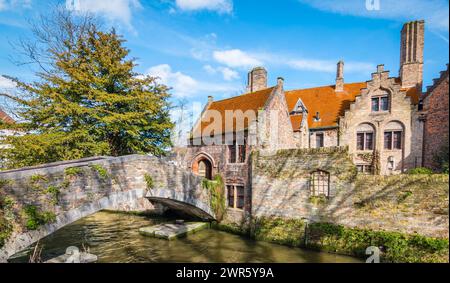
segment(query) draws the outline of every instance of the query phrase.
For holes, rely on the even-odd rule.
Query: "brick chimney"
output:
[[[421,90],[423,82],[423,61],[424,39],[424,20],[419,21],[415,21],[404,24],[401,33],[400,68],[399,75],[401,79],[403,88],[416,87]]]
[[[344,63],[342,60],[337,63],[337,66],[336,80],[335,91],[337,92],[343,92],[344,90]]]
[[[261,67],[257,67],[253,69],[248,73],[248,79],[247,92],[250,92],[249,93],[265,89],[267,88],[267,72],[265,68]]]

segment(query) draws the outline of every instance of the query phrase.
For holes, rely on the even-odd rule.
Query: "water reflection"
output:
[[[100,212],[65,227],[40,241],[44,248],[42,254],[44,260],[63,254],[68,246],[76,246],[80,247],[84,244],[90,248],[90,252],[98,256],[100,262],[118,263],[167,262],[201,262],[224,263],[249,262],[255,263],[272,262],[298,263],[311,262],[362,262],[355,258],[288,247],[264,242],[254,241],[244,237],[210,229],[202,231],[184,238],[173,241],[169,241],[142,236],[138,232],[139,228],[168,221],[168,219],[153,217],[152,218],[140,216],[106,212]],[[16,262],[27,262],[30,249],[9,261]]]

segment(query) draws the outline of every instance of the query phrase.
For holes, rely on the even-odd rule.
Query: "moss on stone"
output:
[[[56,221],[56,216],[53,212],[49,211],[43,211],[39,209],[36,206],[32,205],[26,205],[23,209],[23,213],[25,217],[25,227],[29,230],[34,230],[38,229],[40,226]]]
[[[154,182],[152,176],[148,174],[145,174],[144,177],[147,187],[148,190],[152,190],[154,187]]]
[[[99,175],[101,179],[105,179],[109,177],[109,174],[107,170],[102,165],[98,164],[90,164],[89,166],[92,170],[96,171],[98,175]]]
[[[79,167],[69,167],[64,170],[65,175],[68,176],[74,176],[81,175],[83,173],[83,169]]]

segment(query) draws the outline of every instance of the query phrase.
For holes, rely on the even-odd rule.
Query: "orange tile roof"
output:
[[[248,128],[248,121],[246,118],[244,121],[244,128],[236,128],[236,121],[234,118],[232,127],[225,128],[225,110],[242,110],[244,113],[248,110],[253,110],[257,114],[258,110],[263,109],[266,102],[273,91],[274,87],[272,87],[263,90],[234,97],[231,98],[213,102],[211,104],[205,111],[203,115],[203,119],[201,123],[201,127],[202,131],[208,126],[214,123],[222,122],[222,133],[228,132],[239,131],[244,130]],[[209,110],[214,110],[218,111],[221,115],[223,121],[216,121],[212,118],[209,122],[204,118],[210,116]]]
[[[313,88],[289,91],[285,91],[286,101],[288,106],[288,110],[292,111],[300,97],[308,110],[308,122],[309,128],[313,128],[337,126],[338,117],[343,115],[345,111],[360,93],[362,88],[366,88],[366,82],[355,83],[345,84],[343,92],[336,93],[334,85]],[[298,120],[299,118],[295,116],[291,116],[291,120],[294,130],[298,130],[300,125]],[[316,122],[313,118],[318,111],[321,120]]]
[[[7,114],[2,110],[0,108],[0,120],[1,120],[6,123],[11,124],[16,122]]]

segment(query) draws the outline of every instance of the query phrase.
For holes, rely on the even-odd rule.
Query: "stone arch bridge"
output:
[[[33,206],[44,212],[50,213],[57,218],[49,223],[42,224],[37,230],[26,229],[23,219],[14,224],[15,230],[0,250],[0,262],[6,262],[9,257],[57,230],[73,222],[96,212],[107,209],[112,210],[132,211],[141,210],[155,210],[159,204],[200,218],[204,220],[214,220],[215,216],[210,206],[210,194],[201,186],[202,178],[184,170],[174,160],[141,155],[131,155],[122,157],[96,157],[64,162],[60,162],[8,171],[0,172],[0,195],[7,196],[13,204],[11,208],[13,217],[19,220],[25,206]]]

